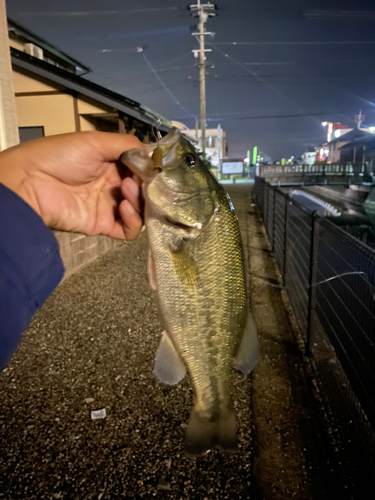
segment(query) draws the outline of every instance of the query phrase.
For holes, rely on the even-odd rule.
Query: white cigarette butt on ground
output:
[[[106,410],[104,407],[103,409],[95,410],[91,411],[91,419],[93,420],[106,418]]]

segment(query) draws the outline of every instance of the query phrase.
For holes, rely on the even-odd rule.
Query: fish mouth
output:
[[[191,226],[178,221],[174,220],[168,216],[163,216],[163,219],[166,224],[170,226],[176,227],[185,231],[190,232],[191,232],[197,228],[195,226]]]

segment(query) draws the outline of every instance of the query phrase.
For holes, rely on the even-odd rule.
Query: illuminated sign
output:
[[[243,162],[223,162],[222,165],[222,173],[225,174],[242,174],[243,172],[243,166],[244,168]]]

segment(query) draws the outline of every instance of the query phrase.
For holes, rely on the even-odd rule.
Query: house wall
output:
[[[9,43],[10,47],[14,48],[21,51],[24,51],[24,43],[21,43],[20,41],[12,39],[9,39]]]
[[[205,153],[215,167],[219,165],[219,157],[218,134],[218,129],[206,129],[206,141],[207,143],[210,136],[215,142],[215,146],[211,147],[206,143]],[[221,158],[224,158],[226,155],[226,132],[221,129]],[[191,129],[189,130],[183,130],[183,133],[187,136],[196,139],[196,129]],[[202,150],[201,131],[199,128],[198,133],[198,141],[197,148]]]
[[[11,64],[8,45],[7,24],[5,4],[5,0],[0,0],[0,150],[16,145],[19,141],[17,123],[17,116],[15,104]]]
[[[336,142],[330,145],[330,149],[328,159],[328,163],[340,163],[340,149],[343,145],[347,144],[347,140],[343,142]]]
[[[97,103],[94,101],[85,100],[79,97],[78,102],[78,110],[79,114],[93,114],[114,111],[110,107],[100,103]]]
[[[49,92],[59,90],[63,90],[63,88],[44,79],[25,72],[16,68],[13,69],[13,74],[14,90],[16,94],[28,92]]]
[[[40,126],[44,126],[45,136],[61,134],[76,131],[73,103],[73,97],[65,94],[59,95],[25,96],[15,98],[16,102],[19,127]]]

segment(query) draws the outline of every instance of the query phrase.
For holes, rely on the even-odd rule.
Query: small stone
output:
[[[161,477],[159,480],[157,487],[161,489],[167,490],[171,490],[171,487],[169,483],[167,482],[166,481],[164,477]]]
[[[85,398],[85,403],[89,404],[94,402],[96,400],[93,398]]]

